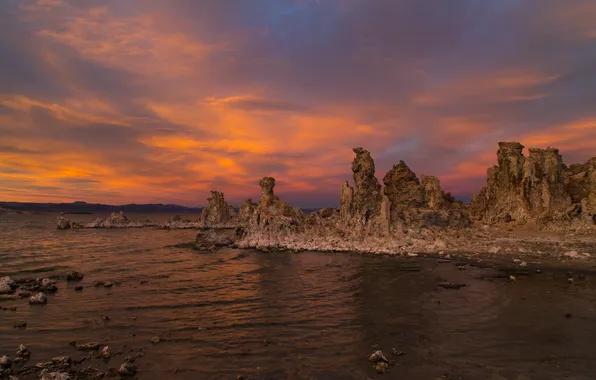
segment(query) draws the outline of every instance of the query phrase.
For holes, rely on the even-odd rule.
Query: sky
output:
[[[375,160],[379,179],[402,159],[418,174],[437,175],[446,190],[463,197],[483,186],[487,168],[496,164],[497,141],[520,141],[527,147],[559,147],[566,163],[583,162],[596,154],[596,1],[590,0],[501,0],[497,1],[449,0],[1,0],[0,5],[0,200],[37,202],[168,203],[203,206],[212,189],[223,191],[228,201],[237,205],[245,198],[259,199],[258,178],[275,176],[279,196],[302,208],[338,205],[340,184],[351,177],[352,148],[361,146],[370,151]]]

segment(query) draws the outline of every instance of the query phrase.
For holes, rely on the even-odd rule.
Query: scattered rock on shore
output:
[[[29,298],[29,304],[36,305],[46,304],[47,302],[47,296],[42,292],[41,292]]]
[[[124,377],[130,377],[135,375],[137,371],[137,365],[134,363],[128,362],[124,362],[121,366],[118,371],[119,374]]]
[[[10,277],[6,276],[7,277],[0,277],[0,294],[12,294],[15,290],[17,285]]]

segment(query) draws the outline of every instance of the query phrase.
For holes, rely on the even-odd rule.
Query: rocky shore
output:
[[[340,189],[340,207],[323,209],[307,215],[297,208],[278,198],[274,193],[275,179],[267,176],[259,182],[262,192],[260,202],[245,201],[237,218],[239,227],[233,239],[235,246],[242,248],[329,251],[351,251],[395,255],[465,256],[480,259],[501,259],[538,262],[563,259],[574,260],[591,260],[596,254],[596,157],[584,164],[565,166],[557,149],[531,149],[528,157],[523,156],[523,146],[515,142],[501,142],[497,153],[498,165],[488,169],[487,183],[468,205],[458,201],[442,190],[439,179],[433,176],[417,176],[402,160],[385,174],[382,186],[375,175],[375,163],[369,152],[361,148],[354,148],[355,155],[352,165],[354,188],[345,180]],[[201,245],[205,245],[205,234],[200,234]]]

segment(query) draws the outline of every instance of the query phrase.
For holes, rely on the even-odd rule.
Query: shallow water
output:
[[[509,281],[498,270],[469,267],[459,271],[454,263],[439,263],[431,259],[339,254],[241,251],[227,248],[210,254],[174,245],[194,240],[195,230],[169,231],[148,229],[55,231],[55,214],[43,215],[0,215],[0,275],[15,277],[64,275],[69,269],[84,272],[83,292],[74,292],[75,283],[58,282],[59,291],[42,306],[29,306],[26,300],[0,301],[0,307],[16,306],[18,311],[0,311],[0,355],[13,356],[20,344],[25,344],[33,353],[29,365],[60,355],[83,357],[69,342],[96,341],[124,354],[115,356],[108,362],[92,362],[102,369],[118,368],[129,351],[143,348],[144,356],[137,359],[140,379],[234,379],[238,374],[250,379],[435,379],[441,376],[446,379],[594,379],[596,370],[596,280],[591,276],[568,283],[566,274],[544,273],[518,277],[516,282]],[[366,359],[377,347],[396,363],[387,374],[378,375]],[[438,284],[447,280],[468,285],[458,290],[442,289]],[[92,287],[94,281],[120,281],[111,289]],[[26,330],[13,329],[14,323],[28,322]],[[392,348],[405,352],[405,356],[391,356]],[[89,221],[97,215],[80,215],[76,219]],[[158,335],[162,341],[154,346],[149,340]],[[153,219],[164,221],[168,215],[152,215]]]

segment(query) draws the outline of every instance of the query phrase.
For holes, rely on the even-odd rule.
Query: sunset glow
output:
[[[558,147],[566,163],[582,162],[596,155],[596,7],[595,1],[497,1],[233,0],[195,1],[113,0],[93,1],[59,0],[7,0],[0,2],[0,188],[0,200],[41,202],[164,203],[204,205],[211,189],[223,191],[230,202],[237,205],[245,198],[259,198],[258,178],[275,176],[280,196],[301,207],[337,205],[341,181],[351,178],[352,147],[363,146],[376,158],[378,178],[402,159],[418,174],[438,175],[445,189],[463,197],[482,186],[487,168],[496,163],[497,141],[519,141],[527,147]]]

